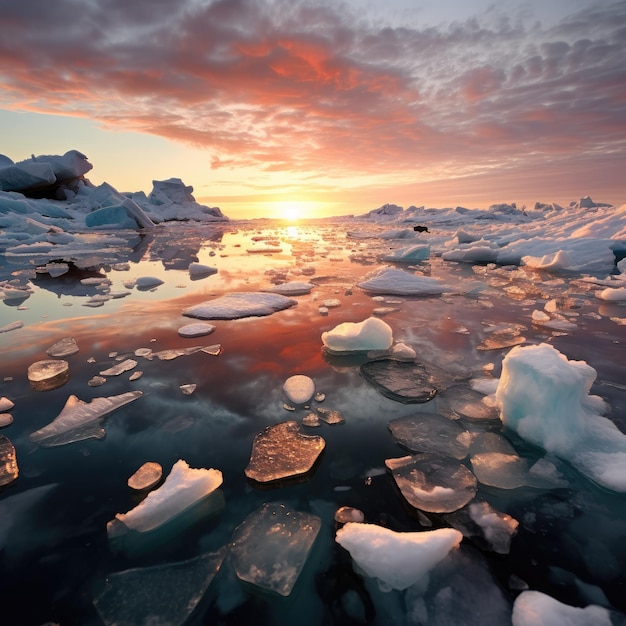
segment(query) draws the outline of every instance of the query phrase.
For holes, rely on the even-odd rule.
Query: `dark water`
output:
[[[25,327],[0,335],[0,394],[14,401],[13,423],[1,431],[15,446],[20,477],[0,492],[0,625],[103,624],[92,602],[108,573],[187,559],[228,544],[237,525],[267,501],[320,515],[323,525],[291,596],[277,597],[238,581],[227,558],[189,624],[420,624],[413,591],[384,593],[356,573],[346,552],[334,540],[334,511],[343,504],[360,508],[368,521],[404,532],[446,526],[445,516],[430,515],[429,523],[406,503],[384,467],[384,460],[408,453],[394,442],[387,427],[389,420],[418,411],[437,412],[446,408],[445,394],[424,405],[401,404],[381,395],[358,374],[363,357],[333,358],[322,353],[321,333],[345,321],[362,321],[381,304],[353,285],[378,264],[377,255],[407,242],[347,239],[344,225],[322,224],[292,227],[267,222],[216,227],[162,226],[149,236],[130,236],[126,247],[100,246],[62,278],[25,278],[28,261],[1,264],[1,278],[29,281],[34,293],[22,302],[0,302],[0,326],[21,319]],[[507,624],[513,601],[522,588],[536,589],[572,605],[598,604],[624,612],[626,608],[626,497],[598,488],[565,463],[559,464],[569,486],[553,489],[521,488],[508,490],[479,486],[479,496],[521,523],[507,556],[486,551],[466,539],[450,562],[433,575],[424,603],[446,597],[455,624],[491,605],[479,624]],[[624,306],[598,304],[586,283],[513,269],[474,268],[443,262],[434,256],[419,269],[457,287],[481,280],[486,288],[478,294],[412,298],[389,296],[398,310],[382,317],[393,329],[394,339],[414,347],[422,359],[464,387],[487,366],[497,378],[506,349],[480,350],[489,324],[522,324],[527,344],[548,341],[571,359],[584,359],[599,372],[592,391],[611,403],[610,418],[626,432],[626,367],[623,356],[624,328],[609,318],[624,317]],[[146,541],[119,548],[107,539],[106,522],[140,502],[125,482],[144,461],[158,461],[166,474],[179,458],[193,466],[222,470],[225,507],[215,514],[199,509]],[[326,450],[308,481],[261,490],[244,476],[254,436],[266,426],[291,419],[301,420],[308,411],[286,411],[281,387],[287,376],[306,373],[326,396],[323,406],[343,412],[345,424],[305,430],[325,437]],[[209,337],[182,339],[176,329],[192,321],[180,314],[186,306],[232,291],[254,291],[286,279],[315,282],[312,294],[297,297],[299,305],[268,317],[212,322],[217,328]],[[29,441],[29,434],[53,421],[72,392],[83,400],[122,393],[139,388],[145,395],[105,419],[106,438],[42,449]],[[71,378],[65,386],[46,392],[32,391],[25,374],[30,363],[45,358],[48,346],[68,335],[75,338],[81,351],[69,358]],[[144,376],[132,383],[125,374],[92,388],[86,382],[121,356],[132,356],[137,348],[167,349],[220,343],[220,356],[197,353],[166,362],[135,357]],[[96,308],[83,306],[95,290],[79,279],[105,273],[118,291],[125,280],[150,275],[166,281],[154,290],[137,291]],[[552,297],[560,298],[577,330],[559,334],[530,324],[531,312]],[[279,240],[283,252],[271,254],[248,253],[255,236]],[[185,268],[194,260],[218,267],[218,274],[192,282]],[[543,453],[510,433],[505,433],[520,455],[534,461]],[[339,298],[341,305],[320,316],[318,308],[328,298]],[[460,416],[470,430],[500,428]],[[179,385],[197,383],[193,395],[182,395]],[[114,267],[129,260],[129,269]]]

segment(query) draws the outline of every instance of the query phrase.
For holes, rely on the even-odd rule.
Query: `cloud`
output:
[[[3,31],[0,41],[0,106],[12,109],[92,117],[108,128],[140,131],[207,148],[214,168],[258,167],[267,172],[292,172],[310,176],[388,176],[423,179],[488,171],[495,162],[508,166],[526,157],[537,164],[568,152],[623,151],[626,126],[626,2],[595,4],[548,29],[500,18],[487,21],[475,19],[434,27],[393,27],[369,20],[344,4],[280,0],[183,0],[173,5],[165,0],[31,1],[7,4],[3,10]]]

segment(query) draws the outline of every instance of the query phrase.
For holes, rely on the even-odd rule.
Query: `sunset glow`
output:
[[[185,0],[164,12],[146,0],[129,3],[106,0],[85,4],[78,13],[69,1],[30,0],[4,6],[0,54],[0,124],[3,129],[2,152],[16,162],[35,154],[60,154],[75,148],[86,154],[94,166],[89,178],[96,184],[106,181],[121,191],[151,191],[152,179],[181,178],[205,204],[221,207],[231,217],[283,217],[289,219],[363,212],[387,202],[404,205],[485,207],[494,202],[571,201],[587,194],[617,204],[626,200],[623,166],[626,155],[625,2],[581,0],[544,3],[521,0],[501,4],[478,0],[471,3],[393,0],[382,7],[372,2],[314,2],[307,0]]]

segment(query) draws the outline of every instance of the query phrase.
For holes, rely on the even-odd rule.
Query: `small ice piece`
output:
[[[469,450],[470,437],[468,431],[454,421],[433,413],[415,413],[403,417],[397,418],[388,423],[388,427],[395,441],[412,452],[431,452],[443,454],[459,460],[465,459]]]
[[[407,295],[411,296],[422,295],[438,295],[450,290],[450,288],[437,279],[429,277],[412,274],[403,270],[389,268],[383,267],[368,273],[362,281],[356,284],[361,288],[371,293],[391,295]]]
[[[349,552],[353,560],[368,576],[379,579],[383,584],[394,589],[403,590],[415,584],[427,574],[454,549],[459,546],[463,537],[459,531],[453,529],[445,528],[430,531],[412,532],[396,532],[390,529],[373,524],[349,522],[336,532],[336,541]]]
[[[94,604],[105,626],[119,626],[132,624],[182,626],[194,611],[220,568],[227,551],[223,548],[216,552],[203,554],[188,560],[126,570],[109,574],[94,599]]]
[[[385,322],[375,317],[371,317],[359,323],[347,322],[340,324],[333,329],[322,333],[321,338],[323,343],[328,350],[334,353],[342,353],[354,351],[385,350],[389,349],[393,342],[393,335],[391,327]]]
[[[203,319],[235,319],[254,316],[266,316],[293,306],[297,304],[297,300],[279,294],[259,292],[241,292],[228,294],[194,306],[189,307],[181,313],[186,316]]]
[[[107,369],[100,372],[100,376],[117,376],[130,370],[137,366],[137,361],[130,359],[125,359],[125,360]]]
[[[503,360],[501,377],[496,393],[496,401],[500,410],[502,422],[526,440],[567,461],[588,477],[602,486],[618,492],[626,492],[626,437],[613,422],[601,415],[606,409],[606,403],[599,397],[588,394],[597,375],[596,371],[584,361],[571,361],[548,343],[535,346],[517,347],[510,351]]]
[[[455,385],[448,388],[439,395],[439,410],[441,414],[451,419],[466,418],[473,420],[499,420],[498,411],[487,401],[485,396],[480,392],[473,389],[469,386],[463,385]]]
[[[471,518],[483,531],[485,538],[495,553],[501,554],[508,554],[510,550],[510,545],[512,537],[516,534],[519,524],[519,522],[509,515],[498,511],[494,509],[486,502],[473,502],[468,505],[468,511]]]
[[[539,591],[528,590],[521,593],[516,599],[513,606],[512,622],[513,626],[553,626],[557,624],[572,626],[609,626],[613,624],[622,622],[623,617],[615,612],[598,605],[589,605],[583,608],[567,605]],[[614,622],[610,616],[614,614],[619,621]]]
[[[310,377],[303,375],[295,375],[288,378],[283,385],[283,390],[289,401],[296,405],[303,405],[310,401],[315,392],[315,386],[314,382]]]
[[[451,458],[429,453],[384,460],[386,467],[392,472],[393,478],[405,499],[414,507],[425,512],[440,513],[452,512],[464,506],[474,498],[477,490],[477,481],[473,474],[463,465]]]
[[[1,327],[0,328],[0,333],[10,332],[11,331],[16,330],[23,327],[24,325],[23,321],[19,320],[7,324]]]
[[[13,402],[8,398],[4,396],[0,398],[0,412],[4,412],[8,411],[14,407],[15,406]]]
[[[344,418],[340,411],[328,409],[323,407],[316,407],[316,411],[320,419],[326,423],[330,425],[341,424],[345,422]]]
[[[74,395],[69,396],[60,414],[47,426],[32,433],[29,438],[34,443],[47,447],[62,445],[91,438],[101,439],[105,436],[105,432],[101,425],[101,420],[114,411],[142,396],[142,392],[137,390],[114,396],[94,398],[88,403],[81,400]]]
[[[72,337],[67,337],[60,340],[47,349],[46,352],[50,357],[67,357],[79,352],[79,348],[74,338]]]
[[[149,358],[152,356],[153,352],[154,351],[150,348],[139,348],[134,351],[134,355],[138,357]]]
[[[250,515],[235,529],[230,549],[235,571],[239,579],[261,588],[286,597],[290,594],[305,564],[321,526],[321,520],[318,516],[305,512],[293,510],[282,504],[266,503]]]
[[[431,383],[431,377],[422,365],[418,363],[406,362],[388,359],[368,362],[361,365],[360,370],[362,376],[385,396],[395,401],[405,403],[424,403],[430,401],[437,393],[437,388]]]
[[[609,287],[597,293],[596,294],[598,298],[607,301],[626,301],[626,287],[614,288]]]
[[[349,522],[355,522],[360,523],[364,522],[365,518],[364,513],[360,510],[356,508],[348,506],[342,506],[335,512],[334,519],[338,524],[345,524]]]
[[[148,276],[144,276],[137,279],[134,284],[137,289],[142,291],[146,291],[155,288],[164,283],[164,281],[156,277]]]
[[[13,417],[11,414],[7,413],[0,413],[0,428],[6,427],[7,426],[13,423]]]
[[[324,401],[326,397],[324,393],[320,392],[316,392],[318,393],[315,393],[314,400],[317,402],[322,402]]]
[[[335,298],[330,298],[332,299],[326,299],[322,301],[322,305],[328,309],[332,308],[336,308],[341,306],[341,302],[339,299]]]
[[[161,465],[155,462],[146,462],[129,478],[127,483],[130,488],[134,490],[141,491],[151,489],[158,484],[162,477],[163,471]]]
[[[143,376],[143,371],[136,370],[129,376],[128,381],[132,382],[137,380]]]
[[[197,384],[184,384],[179,387],[181,391],[184,395],[192,395],[195,391],[197,387]]]
[[[247,477],[259,483],[268,483],[290,478],[306,475],[310,471],[325,448],[325,440],[320,436],[303,435],[296,421],[288,421],[269,426],[255,436],[252,447],[251,457],[245,471]]]
[[[265,289],[266,292],[280,294],[286,296],[295,296],[308,294],[315,286],[313,283],[294,281],[292,282],[282,283]]]
[[[51,359],[53,360],[44,360],[35,362],[28,367],[28,379],[32,388],[37,391],[45,391],[55,389],[67,383],[70,377],[69,368],[69,362],[62,360]]]
[[[0,488],[11,483],[18,478],[19,471],[16,458],[16,452],[12,442],[6,437],[0,434]]]
[[[216,273],[218,272],[217,268],[216,268],[195,262],[189,263],[188,269],[189,275],[192,280],[200,279]]]
[[[146,532],[154,530],[176,517],[219,488],[223,481],[222,472],[216,469],[190,468],[187,462],[181,459],[177,461],[161,487],[149,493],[145,499],[137,506],[124,514],[118,513],[112,521],[108,523],[107,528],[109,535],[116,534],[115,521],[122,522],[126,528],[139,532]]]
[[[209,335],[215,330],[216,326],[206,323],[191,323],[193,324],[188,324],[178,329],[178,334],[182,337],[188,338],[192,338]]]
[[[88,382],[88,386],[93,387],[101,386],[107,382],[106,378],[102,376],[93,376]]]
[[[302,425],[309,427],[317,427],[321,426],[321,422],[318,416],[314,413],[308,413],[302,420]]]

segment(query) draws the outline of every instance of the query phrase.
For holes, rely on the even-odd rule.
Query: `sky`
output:
[[[234,218],[360,214],[387,203],[409,206],[483,208],[502,201],[532,206],[536,201],[566,204],[588,194],[596,201],[622,205],[626,200],[626,1],[590,0],[343,0],[54,0],[0,0],[0,152],[17,162],[38,155],[80,150],[94,166],[88,177],[95,185],[106,181],[120,191],[151,191],[152,181],[176,177],[193,186],[196,199]]]

